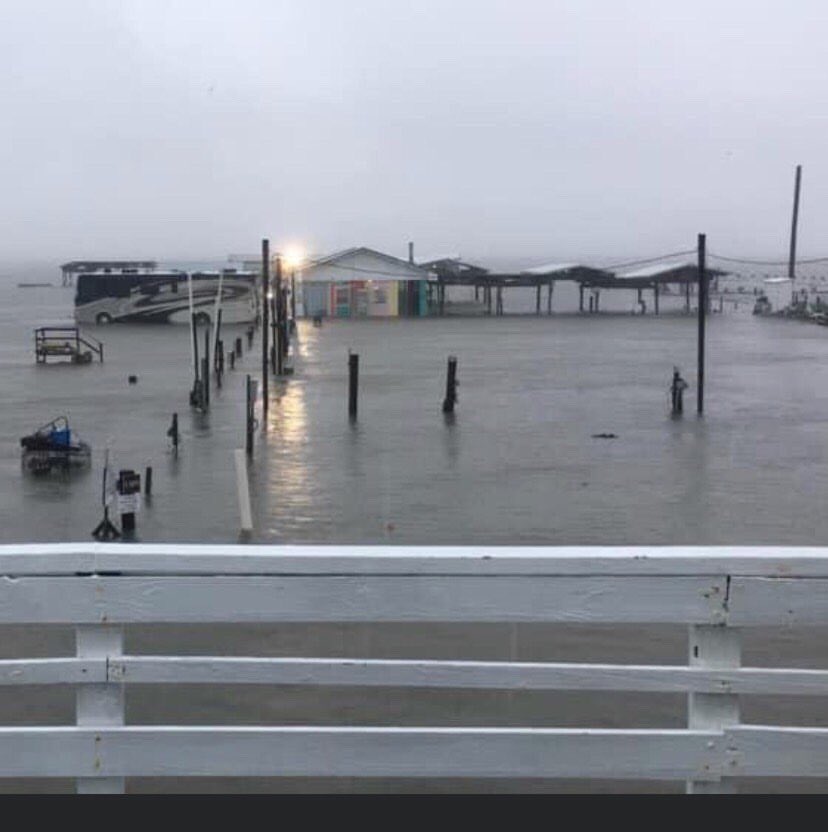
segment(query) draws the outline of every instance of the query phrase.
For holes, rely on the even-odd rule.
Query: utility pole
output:
[[[792,302],[793,300],[795,273],[797,230],[802,166],[797,165],[796,170],[793,208],[788,269],[788,276],[792,282]]]
[[[697,412],[699,416],[703,415],[704,395],[705,342],[705,324],[707,301],[706,249],[706,234],[698,234],[698,346],[697,369]]]

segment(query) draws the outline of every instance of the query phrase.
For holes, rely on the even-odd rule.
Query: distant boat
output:
[[[18,288],[24,288],[47,287],[52,287],[55,285],[50,282],[23,282],[17,284]]]

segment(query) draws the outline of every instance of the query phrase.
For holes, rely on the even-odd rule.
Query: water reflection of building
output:
[[[296,272],[297,280],[301,280],[301,294],[305,316],[356,317],[379,317],[422,316],[427,314],[427,272],[411,263],[365,247],[347,249],[312,261]]]

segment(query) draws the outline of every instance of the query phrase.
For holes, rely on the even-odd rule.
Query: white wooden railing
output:
[[[76,628],[76,657],[0,660],[0,685],[73,685],[78,693],[74,727],[0,727],[0,777],[74,777],[80,792],[123,791],[125,777],[224,776],[562,778],[685,780],[690,791],[729,791],[735,777],[828,777],[828,729],[742,725],[739,719],[739,696],[755,694],[828,694],[828,670],[741,667],[740,629],[752,627],[828,624],[828,550],[781,548],[302,547],[64,544],[0,546],[0,624],[62,624]],[[617,730],[570,728],[521,728],[124,726],[124,687],[156,683],[264,685],[333,685],[520,690],[583,690],[688,693],[687,730]],[[689,663],[679,666],[459,661],[123,655],[123,627],[144,623],[242,623],[247,622],[501,622],[680,624],[689,626]]]

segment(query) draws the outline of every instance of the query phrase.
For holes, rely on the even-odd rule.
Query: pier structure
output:
[[[600,311],[600,290],[637,290],[639,306],[642,313],[647,312],[643,295],[644,291],[652,291],[652,311],[659,315],[659,300],[666,286],[674,293],[678,287],[684,291],[686,313],[690,311],[691,286],[699,284],[699,266],[692,262],[658,262],[618,272],[576,263],[547,264],[515,272],[492,272],[480,266],[451,257],[418,264],[433,275],[429,283],[429,305],[433,312],[441,316],[445,314],[446,286],[474,286],[476,300],[482,300],[488,314],[503,315],[503,290],[516,287],[534,287],[536,291],[535,314],[542,315],[542,289],[546,288],[546,315],[552,314],[552,301],[555,282],[570,281],[579,284],[579,312],[596,313]],[[727,274],[724,270],[706,269],[707,278],[714,279]]]

